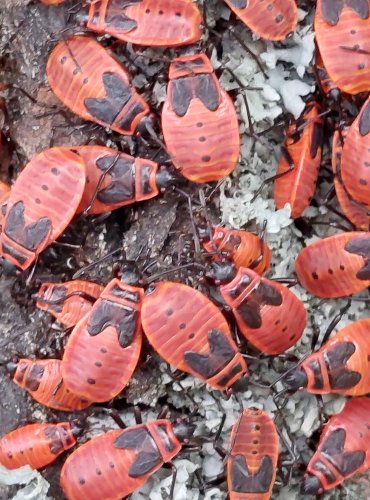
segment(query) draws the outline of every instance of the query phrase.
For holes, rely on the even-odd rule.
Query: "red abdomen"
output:
[[[321,347],[319,351],[312,354],[300,364],[298,370],[305,372],[307,383],[303,389],[315,394],[324,394],[333,393],[351,396],[359,396],[370,393],[370,372],[369,368],[370,350],[370,319],[363,319],[350,324],[338,332]]]
[[[350,94],[356,94],[370,89],[370,21],[368,1],[362,2],[351,2],[347,1],[335,2],[328,0],[318,0],[316,9],[315,22],[315,35],[325,67],[331,79],[341,90]]]
[[[341,163],[341,176],[345,190],[349,193],[350,197],[357,202],[365,205],[368,210],[370,206],[370,176],[369,172],[370,158],[370,98],[364,104],[359,114],[348,130],[343,148]]]
[[[99,402],[108,401],[118,394],[128,384],[135,369],[139,358],[142,340],[142,334],[140,320],[140,311],[143,294],[143,289],[124,284],[119,279],[113,279],[103,291],[91,310],[74,328],[68,340],[62,362],[62,373],[64,381],[71,391],[89,400]]]
[[[39,254],[59,236],[68,225],[75,213],[83,192],[85,184],[85,170],[84,163],[80,156],[67,148],[52,148],[44,151],[33,158],[22,171],[12,188],[8,201],[3,229],[0,239],[1,256],[23,270],[27,269]]]
[[[94,303],[98,298],[104,289],[103,286],[92,282],[81,280],[74,280],[69,282],[59,283],[43,283],[38,292],[37,307],[50,313],[62,324],[67,327],[75,326],[92,308]]]
[[[286,151],[294,165],[293,169],[275,180],[274,187],[274,194],[275,204],[278,209],[283,208],[286,203],[290,203],[291,207],[291,217],[294,218],[300,217],[309,204],[314,194],[318,176],[321,161],[323,122],[322,118],[318,116],[320,109],[319,105],[315,103],[309,103],[302,117],[294,124],[290,126],[287,133],[288,137],[285,142],[284,146]],[[279,163],[276,175],[289,171],[289,164],[284,155]]]
[[[270,417],[260,409],[246,409],[234,425],[231,433],[229,449],[230,454],[227,463],[228,488],[230,500],[269,500],[275,480],[279,448],[278,434],[274,423]]]
[[[370,286],[370,267],[368,261],[370,254],[370,233],[362,232],[347,232],[319,240],[302,249],[296,260],[295,269],[301,285],[312,294],[320,297],[331,298],[346,296],[356,293]]]
[[[232,260],[236,267],[249,267],[259,274],[264,274],[269,266],[271,261],[271,251],[267,244],[258,236],[247,231],[241,230],[235,230],[219,227],[214,227],[211,240],[203,242],[203,246],[208,252],[213,253],[216,251],[220,252]],[[219,258],[215,254],[214,259]]]
[[[278,354],[284,352],[298,341],[302,335],[307,322],[307,314],[302,302],[298,298],[290,289],[276,282],[261,277],[250,269],[240,268],[236,276],[231,282],[220,286],[220,292],[225,302],[231,308],[241,332],[247,340],[263,353],[270,354]]]
[[[76,441],[73,431],[69,423],[48,424],[38,423],[21,427],[7,434],[0,439],[0,463],[8,469],[16,469],[25,465],[29,465],[33,469],[39,469],[45,467],[56,459],[61,453],[75,445]]]
[[[332,166],[334,177],[334,185],[338,202],[344,215],[355,225],[356,229],[363,231],[368,231],[370,228],[370,217],[367,212],[369,212],[365,205],[354,201],[351,199],[344,186],[341,176],[341,168],[342,152],[343,148],[342,141],[346,136],[346,131],[334,131],[332,146]]]
[[[89,17],[87,27],[96,32],[110,35],[118,39],[135,44],[151,46],[160,46],[169,47],[194,43],[201,37],[200,25],[202,20],[198,7],[190,0],[152,0],[143,0],[139,2],[133,2],[129,0],[100,0],[90,3]]]
[[[262,37],[269,40],[283,40],[289,33],[294,32],[297,22],[297,6],[295,0],[225,0],[225,2],[236,15],[252,30]]]
[[[205,296],[200,292],[188,286],[179,283],[163,282],[151,286],[144,298],[142,310],[142,323],[145,334],[155,350],[163,359],[178,369],[200,378],[216,389],[225,390],[247,372],[246,364],[232,338],[228,324],[219,309]]]
[[[342,412],[331,417],[322,432],[317,450],[309,462],[304,480],[304,490],[310,492],[314,490],[319,494],[340,484],[345,480],[357,473],[363,472],[370,467],[370,455],[369,446],[370,432],[368,423],[370,419],[370,398],[356,398],[348,401]]]
[[[86,168],[86,186],[77,213],[83,212],[90,204],[92,200],[99,183],[101,181],[95,200],[88,213],[91,215],[105,213],[123,206],[146,200],[157,196],[159,192],[156,181],[156,174],[158,170],[158,163],[140,158],[135,158],[131,156],[106,147],[93,145],[94,146],[80,146],[75,148],[84,160]],[[101,180],[105,172],[107,172],[102,181]]]
[[[74,36],[66,40],[59,42],[50,55],[47,66],[47,74],[50,86],[59,99],[73,112],[86,120],[93,121],[103,126],[108,127],[122,134],[133,135],[142,118],[149,113],[149,107],[142,97],[135,90],[125,69],[112,58],[106,50],[93,39],[85,36]]]
[[[16,384],[24,389],[39,403],[52,408],[62,411],[76,411],[84,409],[90,406],[91,402],[71,392],[63,381],[61,371],[61,361],[57,359],[33,360],[22,358],[17,362],[17,366],[13,376],[13,380]]]
[[[73,452],[67,459],[61,471],[61,485],[66,495],[69,500],[117,500],[128,495],[143,484],[155,472],[166,462],[170,460],[180,452],[181,444],[173,433],[171,423],[167,420],[158,420],[145,424],[137,425],[121,430],[114,430],[92,439]]]
[[[184,56],[176,59],[171,63],[167,96],[162,113],[162,129],[168,151],[175,166],[183,176],[192,181],[200,183],[218,180],[231,173],[234,169],[238,161],[240,144],[238,120],[233,102],[220,85],[209,60],[203,53],[191,56]]]

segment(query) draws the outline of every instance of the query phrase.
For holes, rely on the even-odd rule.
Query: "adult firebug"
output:
[[[7,363],[7,369],[16,384],[27,391],[37,402],[48,407],[63,411],[76,411],[84,409],[90,406],[91,402],[78,396],[70,391],[63,380],[61,372],[61,361],[57,359],[32,360],[30,359],[22,358],[14,362]]]
[[[134,134],[140,122],[149,112],[149,107],[142,97],[135,90],[125,69],[95,40],[86,36],[73,36],[58,43],[51,54],[47,64],[47,74],[49,83],[53,91],[62,102],[73,112],[86,120],[93,121],[122,134],[130,135]]]
[[[210,60],[203,53],[194,55],[183,56],[173,60],[170,66],[167,96],[162,112],[162,129],[167,149],[175,166],[183,176],[192,181],[200,183],[219,180],[232,172],[238,162],[240,143],[238,121],[234,105],[227,93],[222,89],[218,80],[214,73]]]
[[[294,218],[300,217],[309,204],[314,194],[318,176],[321,161],[323,126],[323,119],[319,116],[320,110],[320,106],[315,102],[310,101],[307,105],[301,117],[288,128],[287,135],[283,148],[283,154],[278,166],[274,186],[274,194],[275,204],[278,209],[282,209],[287,202],[291,207],[291,217]]]
[[[247,340],[263,353],[268,354],[278,354],[285,351],[296,343],[302,336],[307,320],[307,313],[301,300],[287,287],[279,283],[260,276],[253,270],[241,267],[237,271],[233,265],[226,263],[214,263],[210,276],[218,286],[222,297],[225,303],[231,310],[235,318],[240,331]]]
[[[181,181],[180,176],[168,167],[160,166],[156,162],[146,159],[131,156],[106,147],[95,145],[79,146],[75,148],[84,160],[86,169],[86,185],[77,213],[80,213],[88,209],[89,214],[100,214],[137,202],[147,200],[156,196],[167,187]]]
[[[370,319],[363,319],[350,324],[338,332],[321,347],[318,351],[313,353],[302,362],[297,369],[286,376],[285,380],[288,387],[294,389],[304,389],[313,394],[324,394],[333,393],[351,396],[361,396],[370,392],[370,372],[368,367],[370,352],[369,338],[370,330]]]
[[[51,314],[62,324],[67,327],[75,326],[92,308],[94,303],[103,291],[104,287],[96,283],[82,280],[74,280],[62,283],[43,283],[38,292],[38,296],[36,304],[39,309],[47,311]]]
[[[120,0],[98,0],[90,3],[87,19],[87,28],[101,34],[107,34],[129,43],[147,46],[158,46],[171,47],[194,43],[198,41],[201,35],[200,25],[202,20],[199,10],[193,0],[178,0],[174,2],[170,0],[144,0],[140,1]]]
[[[123,273],[121,280],[114,277],[105,288],[89,313],[84,316],[74,328],[68,340],[62,361],[62,372],[63,380],[68,388],[74,393],[86,399],[97,402],[108,401],[121,392],[130,380],[139,359],[142,341],[142,333],[140,319],[140,311],[144,292],[142,288],[132,285],[129,277],[130,273]]]
[[[60,454],[74,446],[76,443],[76,437],[81,433],[81,429],[74,423],[63,422],[55,424],[43,423],[30,424],[19,428],[7,434],[0,439],[0,463],[9,470],[28,465],[33,469],[41,469],[54,461]]]
[[[245,410],[234,425],[231,433],[227,466],[228,487],[230,500],[252,499],[257,500],[269,500],[275,480],[279,449],[279,439],[275,425],[271,418],[263,411],[255,408]]]
[[[144,333],[155,350],[162,358],[177,369],[193,375],[205,381],[211,386],[219,390],[232,389],[234,384],[248,371],[245,361],[234,342],[228,325],[222,313],[207,297],[197,290],[183,284],[171,282],[162,282],[150,285],[144,297],[141,316]]]
[[[366,206],[351,199],[344,186],[341,175],[341,164],[343,148],[343,143],[346,136],[346,130],[335,131],[333,136],[332,145],[332,166],[334,177],[334,185],[337,198],[342,211],[345,216],[358,230],[367,231],[370,229],[370,215]]]
[[[370,452],[368,444],[370,437],[369,421],[370,417],[370,398],[363,397],[351,399],[340,413],[331,417],[321,433],[319,444],[307,467],[307,472],[304,477],[302,488],[304,494],[316,495],[333,488],[355,474],[363,472],[370,468]]]
[[[113,430],[92,439],[73,452],[67,459],[61,471],[61,485],[68,500],[118,500],[128,495],[145,483],[147,479],[161,467],[164,463],[168,462],[180,452],[183,443],[188,441],[194,431],[194,427],[182,421],[172,424],[168,419],[158,419],[150,422],[129,427],[123,430]]]
[[[316,8],[315,23],[314,22],[316,40],[326,69],[331,79],[338,88],[350,94],[357,94],[364,91],[368,91],[370,86],[370,27],[369,4],[368,0],[318,0]]]
[[[295,0],[225,0],[225,2],[236,15],[252,30],[257,34],[262,37],[269,40],[281,40],[285,39],[287,35],[295,30],[297,22],[297,6]]]
[[[263,275],[269,267],[271,260],[271,250],[261,237],[248,231],[242,230],[235,230],[222,227],[207,227],[207,225],[198,226],[198,232],[204,248],[207,252],[212,253],[219,252],[219,257],[217,253],[212,257],[216,260],[226,257],[232,261],[237,268],[242,267],[247,267],[251,268],[257,273]]]
[[[52,148],[44,151],[34,157],[23,170],[12,187],[8,200],[3,228],[0,238],[0,255],[23,270],[27,269],[34,261],[40,253],[60,235],[68,225],[75,213],[80,202],[85,185],[85,166],[81,157],[75,152],[67,148]]]
[[[364,204],[368,209],[370,206],[370,177],[369,173],[370,159],[370,97],[364,104],[360,112],[348,130],[343,148],[341,163],[341,176],[345,189],[354,201]],[[370,24],[369,26],[369,34],[370,32]]]
[[[370,232],[346,232],[319,240],[302,249],[295,262],[295,268],[300,284],[309,292],[319,297],[328,298],[344,297],[358,292],[370,286]]]

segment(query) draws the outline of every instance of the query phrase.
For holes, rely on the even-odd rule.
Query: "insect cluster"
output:
[[[0,183],[0,253],[4,269],[11,265],[32,291],[36,270],[65,231],[78,220],[96,221],[123,207],[155,198],[167,189],[188,200],[195,250],[191,258],[152,277],[142,255],[136,256],[136,262],[119,262],[108,283],[80,279],[58,282],[50,276],[37,289],[36,306],[52,315],[66,330],[62,358],[34,359],[19,356],[2,363],[11,379],[41,405],[63,412],[80,412],[80,421],[71,418],[62,423],[33,423],[16,429],[0,438],[0,464],[9,470],[28,465],[37,470],[45,467],[74,445],[62,468],[60,483],[68,500],[117,500],[138,490],[155,472],[183,451],[201,453],[202,446],[211,441],[225,461],[224,477],[208,482],[198,473],[199,490],[206,496],[216,482],[226,481],[230,500],[271,498],[276,478],[288,485],[298,456],[284,420],[284,398],[300,389],[316,395],[337,394],[351,397],[340,414],[332,416],[323,429],[319,443],[302,476],[302,494],[317,495],[370,468],[369,431],[370,418],[369,319],[356,321],[329,338],[336,323],[327,331],[322,344],[304,359],[288,367],[289,350],[301,340],[307,326],[307,311],[300,297],[290,288],[298,282],[293,278],[267,278],[273,253],[261,234],[215,226],[210,221],[203,193],[199,209],[194,209],[192,193],[206,183],[221,181],[236,169],[240,153],[239,121],[232,97],[224,90],[203,45],[202,34],[214,31],[207,23],[207,3],[202,12],[193,0],[96,0],[80,6],[76,17],[88,34],[62,36],[49,55],[45,72],[51,89],[65,107],[80,118],[148,146],[141,156],[98,144],[51,146],[32,157],[11,186]],[[314,64],[319,90],[308,98],[302,115],[287,127],[281,158],[273,180],[276,209],[290,205],[291,217],[299,222],[314,195],[329,136],[334,189],[345,220],[353,229],[305,245],[294,263],[299,284],[312,295],[325,299],[341,298],[363,291],[370,286],[370,245],[368,192],[370,156],[369,46],[370,0],[318,0],[314,10],[317,51]],[[174,385],[180,371],[208,384],[217,405],[222,398],[230,398],[238,407],[238,394],[254,384],[273,395],[275,419],[253,405],[240,411],[231,431],[227,450],[218,445],[221,429],[203,436],[198,432],[199,408],[167,419],[165,410],[154,420],[125,427],[114,410],[115,401],[129,385],[149,349],[170,366]],[[132,77],[115,54],[116,42],[108,47],[95,36],[108,35],[121,43],[169,49],[170,57],[160,52],[168,65],[167,88],[159,123],[149,101],[136,89]],[[281,42],[296,29],[298,14],[295,0],[224,0],[240,21],[262,39]],[[87,440],[84,419],[105,407],[124,428],[111,430]],[[280,378],[270,385],[260,384],[253,363],[266,357],[271,365],[278,359],[284,367]],[[167,281],[167,273],[180,273],[185,268],[193,273],[181,282]],[[151,143],[160,147],[154,157],[150,155]],[[57,4],[63,1],[43,0],[44,4]],[[284,449],[279,461],[279,440]]]

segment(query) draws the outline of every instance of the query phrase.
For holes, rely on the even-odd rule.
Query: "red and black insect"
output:
[[[222,89],[218,80],[214,73],[210,60],[203,53],[189,56],[183,56],[173,60],[170,66],[167,96],[162,113],[162,129],[167,149],[175,166],[183,176],[192,181],[200,183],[219,180],[232,172],[236,166],[239,156],[240,142],[238,121],[234,105],[227,93]]]
[[[194,431],[194,427],[181,420],[174,424],[165,418],[129,427],[123,430],[114,430],[92,439],[73,452],[67,459],[61,471],[61,485],[66,495],[69,500],[117,500],[128,495],[145,483],[149,477],[178,454],[182,447],[183,443],[187,443]]]
[[[40,253],[60,235],[68,225],[74,215],[79,204],[84,190],[86,174],[83,160],[77,153],[67,148],[52,148],[44,151],[34,157],[23,170],[12,187],[7,203],[5,218],[2,232],[0,236],[0,255],[23,270],[27,269],[34,261]]]
[[[259,274],[264,274],[270,265],[271,259],[271,250],[261,237],[253,233],[243,230],[233,230],[217,226],[208,228],[205,224],[198,227],[199,236],[206,251],[210,253],[218,252],[223,256],[231,260],[237,268],[242,267],[247,267],[252,269]],[[216,253],[213,260],[221,260]]]
[[[368,210],[370,207],[370,177],[369,173],[370,159],[369,150],[370,152],[370,97],[364,104],[360,112],[348,130],[346,135],[346,139],[344,143],[341,161],[341,177],[343,184],[351,199],[366,206]],[[369,35],[370,33],[370,23],[369,25]]]
[[[93,121],[122,134],[130,135],[134,134],[140,122],[150,111],[146,102],[135,90],[125,69],[100,45],[94,39],[84,36],[74,36],[58,43],[51,54],[47,64],[47,74],[50,86],[59,99],[73,112],[86,120]]]
[[[370,332],[370,319],[355,321],[338,332],[321,347],[318,351],[313,353],[304,360],[295,371],[288,374],[285,379],[287,386],[292,389],[303,389],[314,394],[324,394],[333,393],[351,396],[361,396],[370,392],[370,372],[369,368],[370,350],[369,338]]]
[[[123,271],[121,280],[116,278],[110,281],[103,291],[91,310],[74,328],[68,340],[62,361],[62,374],[64,383],[74,393],[88,400],[98,402],[108,401],[121,392],[130,380],[138,362],[142,343],[142,332],[140,320],[140,312],[144,292],[142,288],[137,286],[137,276]]]
[[[279,283],[260,276],[253,270],[241,267],[237,271],[234,266],[228,263],[212,263],[213,271],[208,274],[219,287],[221,295],[226,305],[231,309],[240,331],[247,340],[263,353],[268,354],[278,354],[284,352],[300,339],[306,326],[307,314],[302,302],[290,289]]]
[[[230,500],[269,500],[275,480],[279,449],[279,438],[274,422],[266,413],[258,409],[252,408],[245,410],[234,425],[231,434],[227,466],[228,488]]]
[[[295,31],[298,18],[296,0],[225,0],[225,2],[230,8],[249,28],[262,37],[269,40],[281,40],[285,39],[287,35]]]
[[[358,292],[370,286],[370,232],[347,232],[325,238],[315,242],[302,249],[295,262],[295,268],[300,284],[308,291],[314,295],[325,298],[344,297]]]
[[[274,194],[275,204],[278,209],[283,208],[287,202],[291,207],[291,217],[294,218],[300,217],[309,204],[314,194],[318,176],[321,161],[323,128],[323,121],[319,114],[320,112],[320,106],[315,102],[309,102],[300,118],[288,128],[286,140],[283,147],[283,154],[278,166],[274,186]]]
[[[337,198],[342,211],[345,216],[358,230],[365,231],[369,231],[370,227],[370,215],[366,206],[351,199],[344,186],[341,176],[341,164],[343,145],[346,135],[346,130],[339,131],[335,131],[333,136],[332,149],[332,166],[334,177],[334,185]]]
[[[81,434],[81,428],[73,423],[64,422],[55,424],[41,423],[32,424],[21,427],[7,434],[0,439],[0,463],[9,470],[16,469],[23,466],[28,465],[33,469],[41,469],[54,461],[60,454],[74,446],[76,443],[76,438]]]
[[[14,382],[20,387],[26,390],[37,402],[48,407],[63,411],[76,411],[84,409],[91,405],[91,401],[84,399],[70,391],[64,382],[62,375],[62,362],[57,359],[34,360],[22,358],[15,362],[7,363],[7,370],[12,377]]]
[[[86,186],[77,213],[85,211],[92,215],[104,213],[133,203],[150,199],[156,196],[162,191],[171,185],[181,182],[180,177],[176,172],[172,172],[170,168],[163,166],[159,166],[156,162],[146,159],[134,157],[103,146],[93,145],[89,146],[79,146],[74,148],[84,160],[86,169]]]
[[[59,283],[43,283],[38,292],[37,307],[50,313],[62,324],[67,327],[74,327],[85,315],[91,311],[94,303],[102,293],[104,287],[96,283],[82,280],[74,280],[69,282]]]
[[[247,367],[244,359],[233,340],[226,320],[220,310],[202,293],[184,284],[169,282],[151,284],[144,297],[141,316],[143,328],[146,336],[157,353],[166,361],[178,369],[191,374],[205,381],[211,386],[219,390],[234,389],[240,379],[247,374]]]
[[[314,24],[316,39],[325,67],[331,79],[338,88],[349,94],[356,94],[369,90],[370,86],[370,25],[369,4],[368,0],[318,0]]]
[[[100,34],[107,34],[124,41],[137,45],[172,47],[194,43],[198,41],[202,33],[200,27],[202,20],[201,14],[195,3],[191,0],[152,0],[97,0],[90,2],[86,25],[89,29]]]
[[[309,463],[302,484],[302,490],[303,494],[317,495],[335,487],[355,474],[363,472],[370,468],[370,453],[369,446],[370,432],[369,428],[370,412],[370,398],[355,398],[347,402],[345,407],[339,414],[332,416],[324,428],[316,451]]]

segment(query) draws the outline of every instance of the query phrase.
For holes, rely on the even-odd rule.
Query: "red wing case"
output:
[[[227,93],[222,89],[218,80],[214,73],[210,60],[203,54],[184,56],[173,60],[170,67],[167,97],[162,112],[162,128],[167,149],[175,166],[183,176],[192,181],[198,183],[216,181],[228,175],[235,169],[239,156],[240,142],[238,121],[234,105]]]
[[[87,27],[93,31],[102,34],[107,34],[124,41],[137,45],[172,47],[194,43],[198,41],[202,33],[200,27],[202,20],[200,12],[195,3],[191,0],[142,0],[99,0],[90,3]]]
[[[81,157],[67,148],[56,148],[48,149],[37,155],[26,165],[13,186],[8,200],[2,235],[0,235],[0,253],[7,260],[23,270],[27,269],[44,249],[53,242],[65,229],[73,217],[80,202],[85,185],[85,166]]]
[[[263,38],[270,40],[284,40],[290,33],[295,31],[298,18],[296,0],[224,0],[229,7],[250,29]]]
[[[91,38],[83,36],[74,36],[58,43],[51,54],[47,64],[47,74],[49,83],[56,96],[74,113],[86,120],[95,122],[122,134],[133,135],[141,119],[149,113],[149,107],[142,97],[137,93],[126,70],[97,42]]]

